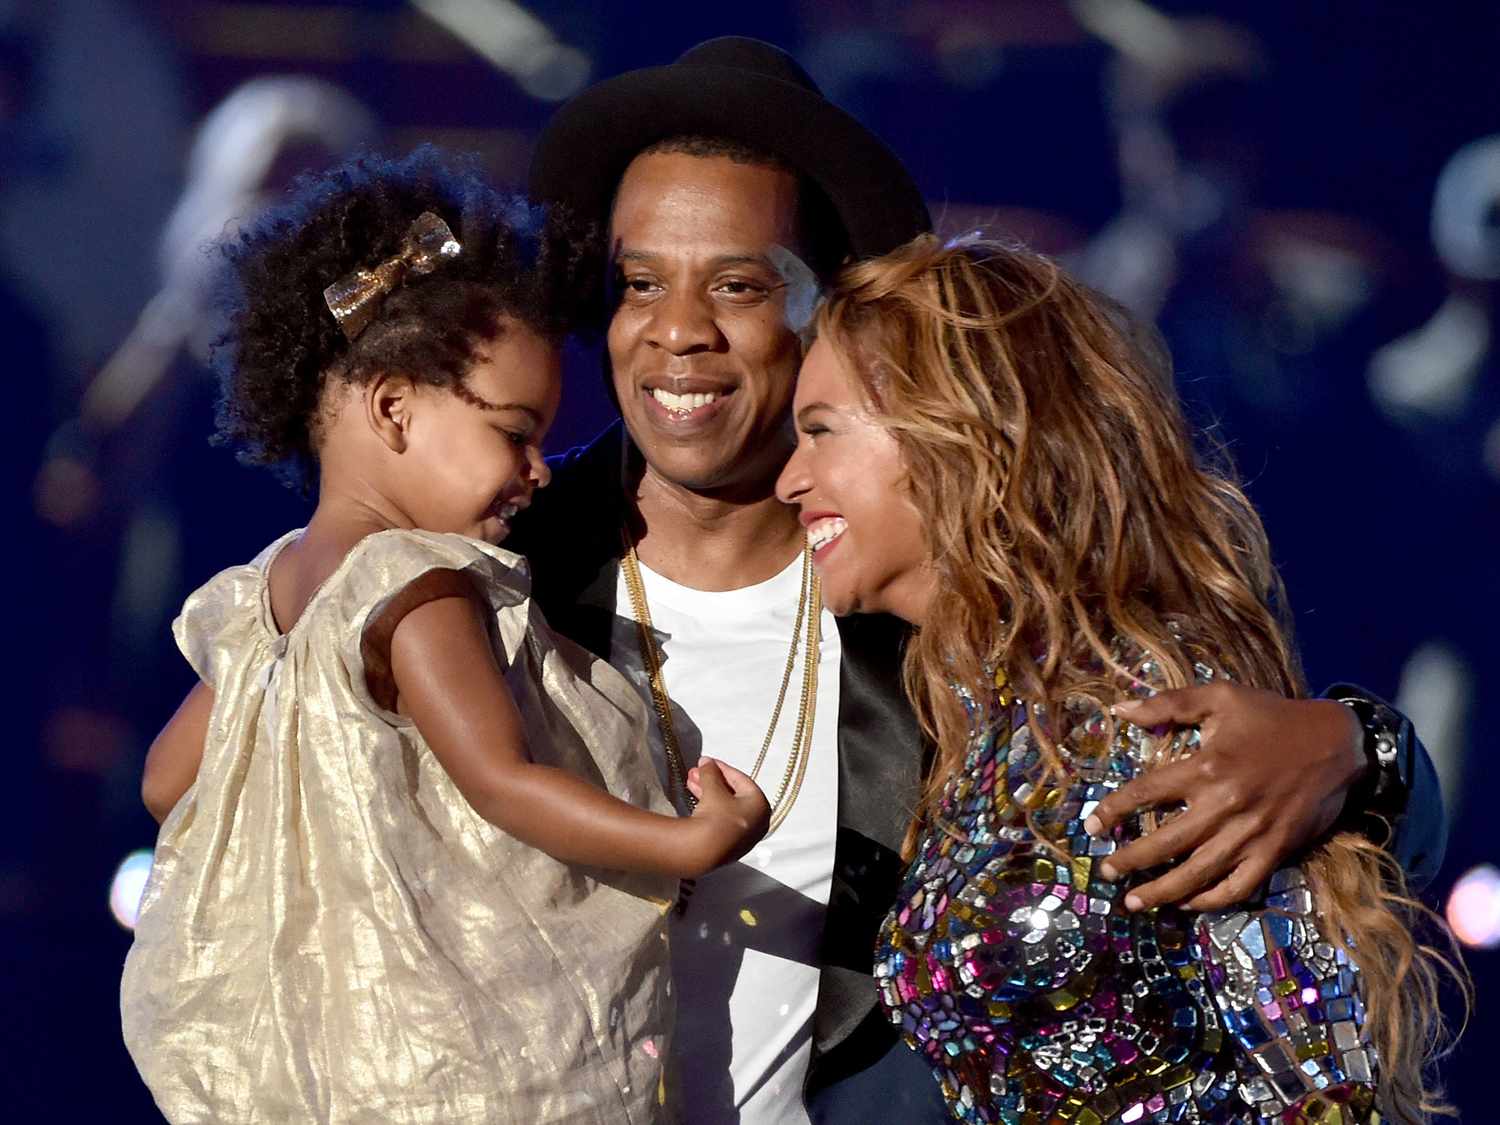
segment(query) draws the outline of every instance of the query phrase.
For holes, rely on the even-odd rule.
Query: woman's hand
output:
[[[686,785],[698,802],[690,820],[698,837],[695,844],[702,849],[703,873],[734,861],[746,854],[767,832],[771,811],[765,795],[753,779],[741,771],[721,762],[705,757],[687,774]]]
[[[1220,682],[1171,691],[1116,705],[1116,716],[1141,727],[1198,724],[1202,746],[1193,756],[1152,769],[1101,801],[1084,824],[1090,835],[1107,835],[1125,818],[1145,808],[1185,803],[1186,811],[1106,859],[1100,867],[1105,878],[1116,879],[1186,856],[1185,860],[1161,876],[1130,890],[1124,902],[1131,911],[1180,902],[1192,910],[1216,910],[1245,900],[1288,859],[1334,825],[1349,789],[1367,767],[1360,724],[1349,708],[1332,700],[1289,700],[1271,692]]]

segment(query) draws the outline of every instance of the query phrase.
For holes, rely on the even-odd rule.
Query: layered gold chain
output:
[[[804,546],[799,602],[784,673],[767,730],[750,776],[758,780],[781,716],[799,646],[805,630],[804,665],[797,724],[787,762],[773,803],[768,835],[779,827],[796,801],[807,770],[815,714],[820,641],[821,592],[818,579],[811,569],[811,546]],[[690,809],[698,803],[686,787],[686,768],[671,713],[671,703],[663,678],[661,654],[656,644],[636,550],[628,531],[622,529],[624,552],[622,567],[636,625],[641,655],[661,733],[671,782]]]

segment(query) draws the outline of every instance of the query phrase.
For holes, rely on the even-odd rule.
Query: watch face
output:
[[[1383,705],[1377,704],[1371,707],[1370,721],[1367,725],[1367,733],[1373,736],[1373,744],[1376,755],[1382,766],[1401,767],[1399,752],[1399,730],[1403,721],[1400,715]],[[1404,768],[1397,771],[1403,784],[1405,783]]]
[[[1374,769],[1366,790],[1372,811],[1401,813],[1404,809],[1409,782],[1406,765],[1401,754],[1399,731],[1404,720],[1399,714],[1378,701],[1358,696],[1351,696],[1338,699],[1354,712],[1364,731],[1366,752]]]
[[[1397,740],[1394,734],[1388,731],[1382,730],[1376,736],[1374,746],[1376,756],[1382,768],[1387,768],[1395,765],[1397,761]]]

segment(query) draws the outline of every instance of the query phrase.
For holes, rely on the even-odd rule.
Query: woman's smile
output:
[[[921,620],[931,589],[931,571],[922,522],[910,498],[901,448],[893,433],[874,415],[863,382],[851,362],[822,338],[810,349],[797,382],[794,407],[799,442],[778,481],[777,493],[784,502],[798,505],[826,603],[834,613],[889,612],[915,623]]]

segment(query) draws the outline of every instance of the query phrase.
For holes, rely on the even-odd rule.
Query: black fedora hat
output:
[[[773,154],[815,183],[832,203],[854,257],[878,256],[932,228],[925,201],[902,163],[874,134],[826,98],[802,68],[782,49],[753,38],[730,36],[702,42],[668,65],[630,71],[587,89],[557,110],[541,135],[531,163],[529,186],[534,200],[564,204],[581,217],[604,220],[616,188],[631,159],[653,143],[679,134],[703,135],[738,142]]]

